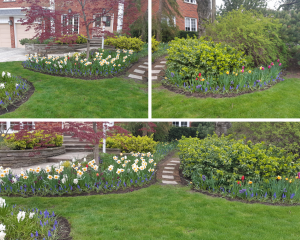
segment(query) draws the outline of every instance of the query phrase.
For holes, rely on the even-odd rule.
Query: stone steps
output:
[[[129,74],[128,77],[132,79],[143,80],[143,78],[146,78],[147,80],[148,74],[148,62],[144,62],[144,63],[138,66],[134,71],[134,73]]]
[[[158,63],[153,65],[153,68],[151,74],[152,74],[151,76],[151,80],[154,81],[159,80],[157,75],[160,73],[161,73],[162,69],[164,69],[166,64],[166,61],[161,61]]]

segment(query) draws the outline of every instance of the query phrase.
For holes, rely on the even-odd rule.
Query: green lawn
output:
[[[0,117],[5,118],[148,118],[148,104],[147,85],[138,83],[121,77],[117,77],[109,79],[89,81],[77,79],[52,76],[34,72],[23,68],[20,62],[5,62],[0,64],[0,72],[5,71],[27,79],[34,84],[35,91],[28,101],[19,107],[16,111],[2,115]]]
[[[152,98],[152,117],[155,118],[300,118],[300,80],[294,78],[292,79],[287,79],[264,91],[247,94],[232,98],[220,98],[222,99],[208,98],[204,99],[202,98],[188,97],[163,89],[157,89],[162,84],[158,83],[153,85]]]
[[[206,239],[227,239],[290,239],[299,239],[300,234],[299,229],[300,206],[292,207],[268,206],[260,204],[249,204],[228,201],[222,198],[214,198],[198,193],[191,192],[188,187],[172,186],[163,186],[156,184],[149,187],[131,193],[59,198],[44,198],[40,197],[26,198],[12,198],[4,197],[7,204],[15,204],[19,207],[46,209],[67,218],[71,225],[71,235],[74,240],[91,239],[128,239],[132,240],[137,239]]]

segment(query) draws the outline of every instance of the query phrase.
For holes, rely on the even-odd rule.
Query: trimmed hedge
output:
[[[300,171],[300,161],[297,154],[287,153],[284,149],[270,145],[268,146],[263,143],[254,144],[249,140],[246,145],[243,140],[236,140],[231,138],[231,136],[222,136],[220,138],[215,134],[202,140],[195,138],[184,138],[180,140],[178,146],[180,150],[179,155],[184,176],[190,177],[194,174],[202,174],[208,177],[214,176],[213,177],[217,184],[228,185],[232,184],[232,182],[240,180],[242,176],[252,181],[256,181],[263,180],[267,182],[272,178],[276,178],[279,174],[283,179],[293,177]]]
[[[170,141],[178,140],[182,138],[182,136],[189,137],[196,137],[197,128],[195,127],[173,127],[169,130],[169,134],[168,139]]]
[[[153,133],[150,137],[146,136],[142,136],[144,137],[138,136],[136,137],[131,135],[127,136],[119,134],[115,135],[116,136],[106,138],[106,147],[109,148],[117,148],[121,149],[121,152],[128,152],[126,153],[133,152],[149,152],[154,153],[155,151],[155,147],[158,143],[153,140]],[[103,144],[101,144],[103,143],[99,144],[99,147],[102,148]]]
[[[190,37],[193,38],[194,36],[198,37],[198,32],[196,31],[180,31],[178,32],[179,38],[186,38]]]
[[[105,38],[104,44],[107,45],[111,45],[115,47],[117,49],[124,49],[137,51],[137,52],[142,50],[142,46],[145,44],[141,39],[134,37],[136,38],[129,38],[125,36],[118,36],[114,38],[110,37],[106,39]]]

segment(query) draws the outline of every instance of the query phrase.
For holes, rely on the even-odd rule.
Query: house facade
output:
[[[36,34],[33,28],[26,32],[27,26],[22,24],[18,21],[22,18],[25,19],[25,14],[22,10],[22,7],[26,7],[26,3],[21,1],[15,0],[0,0],[0,47],[19,48],[25,48],[19,41],[24,38],[32,38]],[[105,31],[108,31],[112,33],[116,31],[122,30],[123,25],[127,23],[123,21],[124,15],[124,4],[120,3],[111,9],[110,8],[105,18],[97,18],[97,14],[102,14],[97,12],[93,13],[87,13],[92,14],[96,21],[90,25],[90,30],[91,37],[99,36],[99,33],[91,31],[92,27],[103,27],[105,19]],[[45,7],[58,9],[62,10],[66,13],[62,15],[61,14],[60,19],[62,24],[70,26],[71,24],[71,30],[68,32],[61,32],[64,34],[70,33],[87,35],[86,30],[83,19],[76,14],[72,15],[72,13],[81,8],[79,4],[75,0],[71,6],[60,6],[56,3],[51,5],[50,0],[49,3],[44,3]],[[97,7],[98,9],[102,7],[100,2]],[[105,11],[105,6],[103,6],[103,10]]]
[[[177,0],[177,2],[179,6],[179,12],[181,13],[182,17],[176,16],[172,19],[177,26],[178,26],[180,30],[187,31],[197,31],[198,24],[198,20],[197,5],[196,0]],[[154,14],[158,12],[159,8],[159,0],[152,0],[152,13]]]

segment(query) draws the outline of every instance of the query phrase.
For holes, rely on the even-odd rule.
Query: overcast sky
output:
[[[276,2],[278,1],[270,0],[268,2],[268,8],[275,9],[277,9],[273,6],[277,6]],[[219,6],[223,3],[223,0],[216,0],[216,5]]]

